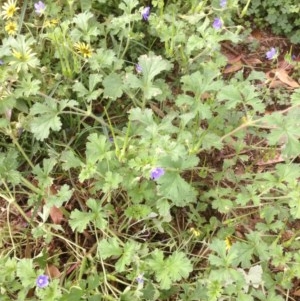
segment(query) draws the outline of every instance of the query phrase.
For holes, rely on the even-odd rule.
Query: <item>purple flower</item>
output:
[[[38,276],[38,277],[36,281],[36,285],[40,288],[44,288],[49,285],[49,277],[45,275],[42,275]]]
[[[141,13],[142,17],[145,21],[148,21],[148,19],[150,15],[150,7],[148,6],[144,8]]]
[[[142,67],[138,64],[137,63],[135,69],[137,73],[142,73]]]
[[[220,6],[223,8],[225,8],[227,4],[227,0],[220,0]]]
[[[160,167],[157,167],[153,169],[152,168],[150,177],[152,180],[156,180],[158,179],[162,176],[164,175],[165,171],[164,169]]]
[[[277,53],[275,48],[273,47],[268,51],[266,53],[266,57],[269,61],[270,60],[274,59]]]
[[[137,278],[136,277],[136,281],[139,283],[137,284],[143,284],[144,283],[143,274],[139,274]]]
[[[215,18],[212,27],[213,25],[213,28],[217,30],[221,29],[221,28],[223,24],[220,18]]]
[[[0,65],[4,65],[4,61],[0,59]]]
[[[46,5],[41,1],[38,2],[34,4],[35,12],[40,15],[43,14],[46,7]]]

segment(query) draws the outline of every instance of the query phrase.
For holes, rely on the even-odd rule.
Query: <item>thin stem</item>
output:
[[[42,195],[43,194],[41,190],[37,187],[35,186],[26,179],[27,178],[21,177],[21,180],[22,184],[23,184],[32,191],[40,195]]]
[[[23,156],[32,169],[34,168],[34,165],[33,164],[21,146],[16,138],[11,131],[12,134],[10,136],[15,146],[16,146]]]
[[[19,34],[20,34],[24,20],[25,14],[27,7],[28,0],[24,0],[22,7],[22,8],[19,20],[18,33]]]
[[[15,259],[17,257],[16,254],[16,249],[13,238],[11,226],[9,215],[10,209],[10,204],[12,203],[8,203],[7,214],[7,222],[9,233],[10,238],[12,243],[14,255]]]

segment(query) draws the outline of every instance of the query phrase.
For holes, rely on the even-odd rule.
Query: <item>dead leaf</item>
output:
[[[282,154],[277,154],[273,159],[265,160],[267,161],[261,160],[260,160],[255,164],[258,166],[272,165],[278,163],[283,162],[286,160],[280,155]]]
[[[211,93],[205,92],[201,95],[201,100],[204,100],[211,99],[212,96]]]
[[[51,206],[50,212],[50,216],[54,224],[61,224],[61,223],[63,220],[63,214],[61,210],[62,209],[60,209],[55,206],[53,206],[52,208]]]
[[[296,290],[293,294],[295,296],[300,296],[300,289]]]
[[[51,278],[59,278],[61,274],[57,267],[56,267],[53,265],[47,265],[46,268],[46,274]]]
[[[283,69],[273,69],[266,73],[267,81],[266,83],[269,83],[269,87],[272,88],[274,88],[286,85],[292,88],[298,88],[299,86],[299,84],[289,76],[287,72]]]
[[[247,58],[247,62],[251,65],[255,66],[256,65],[262,64],[262,61],[257,58]]]
[[[237,71],[243,68],[243,65],[241,61],[239,61],[233,64],[231,64],[225,67],[225,69],[223,71],[224,74],[232,73]]]
[[[291,71],[294,67],[293,65],[288,62],[284,60],[281,60],[278,64],[278,69],[283,69],[287,71]]]
[[[263,38],[263,32],[257,29],[254,29],[251,33],[250,35],[253,39],[260,40]]]
[[[276,77],[281,81],[287,85],[293,88],[298,88],[299,86],[300,85],[287,74],[286,70],[282,69],[276,69],[275,74]]]
[[[234,64],[240,62],[240,61],[242,57],[242,55],[240,55],[238,56],[229,58],[231,57],[227,56],[228,62],[228,64]]]

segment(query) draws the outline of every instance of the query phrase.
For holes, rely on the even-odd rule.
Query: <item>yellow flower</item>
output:
[[[8,21],[5,25],[5,31],[10,35],[15,35],[17,31],[18,27],[17,23],[13,21]]]
[[[57,19],[53,19],[55,18],[48,20],[45,21],[44,26],[45,27],[51,27],[49,28],[56,26],[59,22],[59,20]]]
[[[198,230],[192,227],[191,226],[190,231],[195,237],[201,236],[200,235],[201,233],[202,232]]]
[[[76,49],[78,53],[82,55],[86,58],[91,57],[93,49],[92,49],[90,45],[83,42],[78,42],[74,44],[74,48]]]
[[[12,51],[12,55],[20,61],[23,62],[28,62],[34,55],[30,49],[25,50],[27,51],[21,52],[14,49]]]
[[[232,242],[231,237],[226,237],[225,241],[226,247],[227,252],[231,247],[232,246]]]
[[[9,19],[13,17],[15,13],[15,12],[20,8],[16,6],[16,1],[14,0],[8,0],[2,7],[2,11],[0,15],[4,18],[2,19]]]
[[[17,52],[14,48],[12,51],[13,52],[13,56],[18,59],[21,60],[22,58],[22,53],[18,51]]]
[[[10,94],[11,96],[11,92],[3,87],[0,87],[0,100],[2,100],[9,96]]]

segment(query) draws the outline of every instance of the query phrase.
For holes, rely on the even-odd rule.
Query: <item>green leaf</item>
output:
[[[300,137],[297,125],[299,121],[300,113],[300,109],[295,109],[290,111],[287,115],[283,115],[277,112],[274,113],[263,118],[263,122],[272,128],[269,133],[267,137],[270,145],[284,144],[282,151],[283,156],[291,157],[292,156],[298,156],[300,153],[300,148],[299,137]]]
[[[74,100],[67,99],[63,99],[59,101],[59,111],[62,112],[65,108],[69,107],[70,108],[77,106],[78,106],[78,102]]]
[[[60,131],[62,124],[58,115],[59,113],[57,106],[57,104],[53,99],[49,98],[46,103],[35,103],[30,110],[30,115],[34,116],[31,124],[31,130],[37,140],[43,140],[48,137],[50,133],[50,129],[54,131]]]
[[[124,0],[119,4],[119,8],[123,10],[125,14],[130,15],[132,11],[139,3],[139,1],[135,0]]]
[[[84,32],[87,32],[88,30],[89,25],[89,21],[93,16],[92,12],[86,11],[84,13],[80,13],[74,16],[73,21],[76,25],[78,27]]]
[[[290,191],[288,195],[291,199],[289,200],[288,204],[290,208],[291,216],[292,214],[293,218],[298,219],[300,218],[300,193],[299,189],[293,189],[295,190]]]
[[[185,92],[192,92],[194,95],[196,100],[199,101],[199,100],[204,92],[213,91],[214,91],[220,88],[223,82],[215,81],[215,79],[218,75],[218,73],[214,71],[215,72],[208,71],[208,70],[203,73],[203,74],[198,71],[195,72],[189,75],[186,75],[181,78],[181,82],[183,83],[182,87]]]
[[[48,207],[57,206],[55,207],[60,207],[65,203],[69,201],[73,193],[73,190],[70,190],[70,188],[68,185],[64,184],[64,185],[60,187],[60,189],[55,195],[51,195],[47,198],[46,202],[46,206]]]
[[[6,114],[8,111],[13,109],[16,103],[16,99],[13,94],[9,94],[9,95],[3,97],[0,102],[0,113],[2,114]],[[2,127],[4,124],[3,120],[1,123]],[[1,93],[1,89],[0,91]]]
[[[243,266],[241,267],[247,268],[250,266],[251,266],[252,257],[253,257],[255,251],[254,247],[249,244],[242,242],[237,242],[233,244],[231,248],[233,249],[237,249],[239,253],[239,257],[236,260],[236,265],[238,265],[239,263]]]
[[[181,156],[177,156],[176,161],[174,157],[167,156],[160,159],[159,162],[162,166],[167,167],[171,169],[184,170],[190,169],[196,166],[199,162],[199,158],[195,155],[187,155],[185,151],[185,149],[181,149]]]
[[[112,73],[107,76],[104,79],[102,83],[104,88],[104,97],[113,99],[114,100],[121,97],[123,93],[122,87],[123,89],[123,83],[122,78],[119,74],[115,73]]]
[[[276,164],[276,171],[280,182],[286,182],[293,183],[295,179],[299,178],[300,176],[300,168],[299,164],[291,163],[289,164]]]
[[[89,212],[82,212],[77,209],[73,210],[75,211],[72,211],[70,216],[69,223],[70,226],[73,231],[77,231],[81,233],[85,230],[88,224],[92,221],[93,215],[93,214]]]
[[[90,92],[94,91],[94,88],[95,90],[97,84],[101,82],[102,78],[102,75],[100,74],[90,74],[89,77],[89,90]]]
[[[10,149],[5,153],[0,153],[0,183],[2,179],[3,180],[14,185],[18,184],[21,180],[21,175],[19,171],[17,170],[19,166],[19,163],[18,154],[14,149]]]
[[[236,107],[239,104],[243,102],[243,99],[241,94],[239,90],[236,86],[232,85],[227,85],[229,86],[224,86],[217,95],[217,99],[220,101],[226,101],[225,104],[226,108],[228,109],[232,109]]]
[[[105,159],[110,160],[112,155],[112,151],[110,151],[111,143],[109,143],[106,137],[106,136],[94,133],[88,136],[88,141],[86,145],[86,158],[87,162],[94,164],[94,163],[99,162],[100,162]]]
[[[121,256],[123,251],[121,247],[119,245],[118,240],[116,237],[112,237],[114,238],[102,239],[100,242],[98,246],[98,252],[99,256],[105,260],[106,259],[110,257],[117,257]]]
[[[190,261],[183,252],[176,251],[170,256],[166,259],[164,259],[164,253],[160,250],[156,249],[151,256],[151,258],[147,262],[151,269],[155,274],[156,280],[160,283],[161,289],[166,290],[170,289],[174,281],[175,282],[187,278],[192,271],[193,267]]]
[[[150,99],[162,93],[162,91],[159,87],[159,85],[155,85],[154,78],[156,76],[163,71],[170,70],[172,66],[169,61],[165,60],[160,56],[156,56],[151,53],[148,55],[143,55],[139,57],[139,63],[138,63],[142,70],[142,78],[140,82],[138,82],[139,86],[143,92],[145,99]]]
[[[184,180],[176,173],[171,172],[167,172],[165,175],[158,179],[159,186],[158,190],[161,195],[170,200],[174,205],[182,207],[188,204],[196,201],[197,192],[193,187]]]
[[[140,108],[134,108],[129,111],[129,120],[134,121],[137,123],[143,124],[144,127],[148,126],[146,125],[151,125],[154,123],[153,116],[153,112],[151,109],[147,109],[143,110]]]
[[[45,187],[43,188],[49,187],[51,186],[53,182],[53,178],[49,175],[52,171],[57,162],[56,159],[52,158],[48,159],[44,159],[43,161],[43,165],[42,169],[39,165],[36,165],[33,169],[33,171],[36,176],[35,178],[38,180],[40,188],[41,187]]]
[[[114,190],[118,188],[120,183],[123,181],[123,177],[118,173],[109,171],[105,173],[105,183],[102,188],[102,189],[104,193]]]
[[[129,265],[130,263],[135,261],[135,256],[136,252],[140,249],[140,244],[139,244],[134,241],[127,241],[124,246],[122,254],[118,261],[116,262],[115,267],[117,272],[121,272],[125,271],[125,267]]]
[[[26,77],[22,78],[20,85],[19,85],[15,91],[16,95],[19,97],[23,96],[28,97],[31,95],[35,95],[39,92],[40,88],[41,81],[36,79],[32,80],[32,74],[29,73]]]
[[[96,228],[101,229],[103,230],[106,226],[107,225],[106,216],[103,211],[102,207],[100,206],[99,201],[97,201],[94,199],[89,199],[87,202],[87,206],[91,209],[93,214],[92,216],[92,220]]]
[[[25,259],[27,258],[20,260],[17,264],[17,275],[20,279],[23,286],[26,287],[30,288],[35,286],[36,284],[36,277],[37,277],[33,267],[33,260],[31,259]]]
[[[145,218],[151,213],[151,209],[149,206],[142,204],[133,204],[126,208],[126,209],[124,213],[126,217],[131,219],[140,220]]]
[[[75,154],[74,151],[70,150],[66,150],[62,152],[60,160],[62,163],[61,165],[64,171],[72,169],[70,168],[75,168],[80,167],[82,162],[81,161]]]
[[[236,249],[230,248],[227,252],[225,240],[221,240],[216,238],[211,242],[210,247],[211,251],[215,251],[216,255],[214,254],[210,254],[209,257],[209,262],[217,267],[218,267],[230,268],[234,261],[238,256],[238,253]]]
[[[88,89],[80,82],[76,82],[73,86],[73,90],[77,92],[79,97],[83,97],[87,102],[89,102],[98,98],[102,92],[102,89],[96,89],[96,85],[102,80],[102,75],[98,74],[91,74],[89,77],[89,85]]]
[[[165,60],[160,56],[157,56],[152,53],[148,54],[150,55],[143,55],[139,57],[138,63],[141,67],[142,68],[142,72],[143,82],[146,84],[152,81],[156,75],[157,75],[163,71],[167,71],[171,69],[172,66],[169,61]]]
[[[17,261],[15,258],[10,258],[2,256],[0,259],[0,264],[3,269],[0,275],[0,279],[1,283],[8,282],[12,282],[14,281],[16,277]]]
[[[60,300],[61,301],[71,301],[69,300],[76,301],[82,301],[82,296],[83,296],[85,292],[79,287],[73,286],[71,286],[69,290],[69,292],[65,292]]]
[[[113,67],[114,63],[118,61],[116,57],[116,55],[114,51],[110,49],[108,49],[99,48],[96,52],[89,60],[90,69],[99,71],[99,70],[107,68],[110,69]],[[121,61],[119,61],[120,66],[121,65]]]
[[[170,222],[172,218],[170,212],[171,207],[169,201],[165,199],[164,199],[157,201],[156,208],[157,208],[160,215],[163,216],[165,221],[169,220]]]
[[[83,97],[89,93],[88,89],[86,88],[85,87],[81,82],[75,82],[75,83],[72,88],[73,90],[73,91],[77,92],[77,94],[79,97]]]
[[[294,91],[291,96],[291,101],[292,105],[296,105],[300,104],[300,88],[299,88],[295,90]]]

